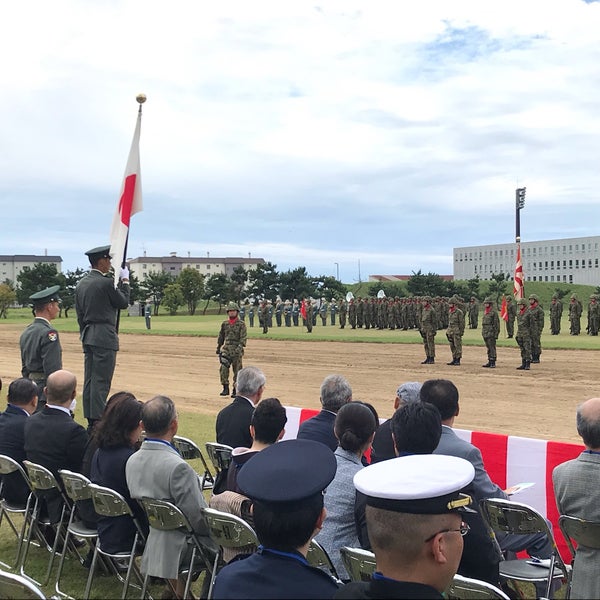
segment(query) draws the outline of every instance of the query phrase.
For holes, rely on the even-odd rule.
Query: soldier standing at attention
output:
[[[340,329],[344,329],[345,327],[347,315],[347,304],[344,298],[342,298],[341,300],[340,298],[339,309],[339,315]]]
[[[92,249],[86,252],[92,267],[87,275],[80,280],[75,291],[75,305],[84,355],[84,383],[82,396],[84,417],[88,420],[88,431],[92,428],[95,421],[99,420],[102,416],[110,389],[116,363],[116,354],[119,349],[119,340],[116,326],[118,310],[127,308],[130,294],[129,279],[129,269],[125,267],[120,269],[120,285],[116,289],[111,276],[107,276],[111,268],[110,244]]]
[[[20,346],[22,366],[22,377],[31,379],[38,386],[38,403],[36,412],[42,410],[46,402],[44,390],[48,376],[55,371],[62,369],[62,351],[58,333],[52,326],[51,321],[57,317],[60,310],[58,293],[60,286],[56,285],[43,290],[28,297],[33,306],[34,321],[22,332],[20,339]]]
[[[336,316],[338,309],[337,304],[335,298],[332,298],[329,306],[330,316],[330,322],[332,326],[336,326]]]
[[[282,323],[283,305],[283,304],[280,298],[278,297],[276,301],[275,312],[276,321],[277,327],[281,327]]]
[[[558,335],[560,332],[563,307],[562,303],[557,294],[555,293],[552,297],[550,311],[551,335]]]
[[[150,300],[147,300],[144,307],[144,313],[146,329],[149,330],[151,329],[151,325],[152,307]]]
[[[363,327],[364,319],[364,304],[361,297],[357,297],[356,311],[357,325],[358,329]]]
[[[434,364],[435,360],[435,336],[437,333],[437,320],[435,311],[431,304],[431,297],[425,296],[423,299],[423,306],[421,314],[420,328],[420,332],[423,339],[424,347],[426,355],[426,359],[420,364]]]
[[[293,299],[292,310],[292,319],[294,327],[299,325],[299,319],[300,307],[297,299]]]
[[[517,313],[517,309],[515,305],[512,301],[512,298],[509,294],[506,299],[507,305],[506,303],[508,319],[506,322],[507,338],[513,338],[514,334],[514,325]]]
[[[254,327],[255,307],[255,305],[253,301],[249,306],[248,313],[249,323],[252,328]]]
[[[484,299],[484,312],[482,316],[482,336],[486,345],[487,351],[488,362],[482,366],[486,368],[495,368],[497,356],[496,347],[496,341],[498,337],[500,329],[500,324],[498,314],[494,305],[494,299],[490,296]]]
[[[291,327],[292,318],[292,309],[290,301],[287,298],[284,303],[284,309],[283,307],[285,327]]]
[[[531,294],[529,297],[530,309],[529,309],[532,314],[531,334],[532,354],[532,363],[540,363],[540,356],[542,351],[541,346],[541,336],[544,325],[544,312],[542,308],[539,304],[539,300],[536,294]]]
[[[476,298],[473,295],[470,300],[468,311],[469,321],[469,329],[477,329],[478,325],[479,309],[479,305]]]
[[[598,296],[594,294],[590,296],[590,302],[588,306],[588,322],[587,329],[588,335],[594,336],[598,336],[599,329],[600,323],[600,304],[598,304]]]
[[[321,319],[323,327],[327,325],[327,317],[328,305],[324,296],[321,300],[319,308],[319,315]]]
[[[446,332],[446,336],[450,344],[450,348],[452,353],[452,361],[446,364],[452,366],[459,366],[462,355],[462,337],[464,333],[465,323],[464,312],[456,306],[457,298],[453,297],[449,300],[448,323],[448,327]]]
[[[269,306],[267,300],[263,298],[259,311],[259,319],[263,329],[263,334],[268,333],[269,323]]]
[[[220,378],[223,389],[219,396],[228,396],[230,392],[229,387],[229,370],[231,366],[233,370],[233,390],[231,397],[236,397],[236,386],[238,371],[243,368],[242,359],[247,340],[247,331],[245,323],[239,317],[239,306],[233,302],[230,302],[227,307],[227,311],[228,319],[222,323],[217,343],[217,348],[216,353],[219,357],[220,365]]]
[[[349,323],[352,329],[355,329],[357,325],[357,306],[354,299],[355,298],[351,298],[349,302],[348,309],[348,315]]]
[[[313,306],[312,302],[310,298],[305,298],[303,301],[303,315],[307,329],[307,332],[310,333],[312,332],[313,324]]]
[[[516,318],[517,324],[517,331],[516,340],[520,348],[522,363],[516,370],[530,370],[531,358],[531,339],[532,313],[527,307],[526,299],[522,298],[517,301],[518,310]]]
[[[578,299],[576,294],[572,294],[570,299],[569,310],[570,331],[570,335],[579,335],[580,333],[581,324],[582,306]]]

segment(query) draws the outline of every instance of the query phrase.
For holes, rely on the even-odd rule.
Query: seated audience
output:
[[[359,543],[355,519],[356,491],[353,485],[353,476],[363,468],[361,458],[372,442],[377,425],[377,420],[372,411],[363,403],[354,401],[341,407],[337,414],[334,429],[336,437],[339,441],[339,446],[334,452],[337,464],[336,474],[325,495],[325,506],[327,517],[316,539],[325,549],[333,562],[339,577],[343,580],[348,580],[349,576],[344,568],[339,551],[342,546],[357,547]]]
[[[35,412],[38,399],[38,387],[33,381],[27,378],[20,378],[15,380],[9,385],[7,397],[7,408],[0,416],[0,454],[8,456],[21,464],[26,457],[24,446],[24,430],[28,417]],[[2,486],[2,496],[8,503],[18,506],[25,506],[30,492],[29,487],[19,472],[14,472],[7,475],[1,476]]]
[[[577,407],[577,432],[581,437],[586,448],[577,458],[558,465],[553,472],[553,483],[558,511],[561,515],[566,515],[600,523],[600,506],[597,501],[600,478],[600,398],[591,398]],[[600,550],[579,544],[573,565],[572,584],[570,598],[577,599],[600,598],[600,580],[598,569]]]
[[[463,548],[463,536],[470,532],[459,511],[472,501],[460,491],[472,481],[474,473],[473,466],[463,459],[430,455],[415,455],[384,461],[361,470],[354,478],[355,488],[365,495],[367,503],[366,517],[377,565],[377,569],[370,582],[350,582],[337,592],[335,598],[440,598],[457,571]]]
[[[266,383],[266,377],[261,370],[253,366],[249,366],[240,370],[237,375],[236,390],[237,394],[232,402],[218,413],[216,421],[216,439],[218,443],[229,445],[233,448],[240,447],[250,447],[252,443],[249,427],[251,422],[252,415],[262,396]]]
[[[335,475],[336,461],[332,452],[320,443],[308,440],[288,440],[273,445],[260,452],[239,471],[238,483],[245,495],[252,499],[255,529],[261,545],[256,553],[230,562],[217,574],[213,596],[214,600],[253,598],[269,599],[306,598],[331,598],[339,587],[325,571],[309,566],[306,557],[310,541],[321,528],[326,515],[323,492]]]
[[[334,452],[337,447],[338,441],[334,433],[334,424],[336,415],[340,408],[345,404],[352,401],[352,390],[350,385],[346,378],[340,375],[329,375],[323,380],[320,390],[320,401],[323,409],[316,415],[300,424],[297,435],[297,439],[302,439],[318,441],[326,445]]]

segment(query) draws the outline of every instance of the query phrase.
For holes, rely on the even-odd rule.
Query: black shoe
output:
[[[525,370],[526,366],[525,368],[525,363],[524,360],[520,366],[515,369],[517,370]]]
[[[533,360],[532,358],[531,363],[535,364],[539,364],[540,363],[540,359],[538,358],[534,359]]]
[[[487,361],[489,362],[481,366],[484,368],[490,368],[492,366],[491,361]]]
[[[429,361],[428,365],[429,364],[434,364],[435,362],[434,358],[432,357],[431,357],[428,359]]]
[[[421,362],[421,364],[430,364],[430,360],[428,356],[424,361]]]
[[[524,370],[530,370],[530,367],[531,361],[526,361],[524,368]]]
[[[453,366],[457,363],[456,362],[455,360],[450,361],[452,362],[445,363],[449,366]]]
[[[220,396],[229,396],[230,394],[229,385],[224,385],[223,388],[222,393],[221,391]]]
[[[233,390],[231,394],[231,397],[234,398],[236,397],[236,389],[234,385]]]
[[[491,368],[495,368],[496,366],[496,361],[494,360],[495,361],[490,361],[489,366]]]

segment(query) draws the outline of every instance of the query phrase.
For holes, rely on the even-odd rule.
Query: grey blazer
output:
[[[557,506],[559,513],[592,521],[600,521],[600,503],[598,497],[600,486],[600,455],[583,452],[578,458],[566,462],[555,467],[552,477]],[[600,551],[585,547],[580,545],[577,550],[573,568],[571,599],[600,598]]]
[[[189,520],[195,532],[202,536],[208,535],[208,528],[199,508],[207,506],[201,488],[198,476],[189,464],[179,455],[175,449],[165,443],[144,441],[140,449],[129,458],[126,464],[126,480],[132,498],[150,497],[169,501],[179,507]],[[142,573],[157,577],[172,579],[177,579],[180,564],[188,549],[186,534],[179,531],[160,531],[151,528],[143,555],[141,566]],[[214,544],[206,537],[205,542],[212,548]]]

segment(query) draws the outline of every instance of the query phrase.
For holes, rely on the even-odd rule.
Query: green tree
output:
[[[423,296],[427,295],[434,296],[447,296],[449,291],[448,283],[440,276],[434,273],[422,274],[420,269],[418,272],[414,272],[410,279],[407,282],[407,288],[410,294],[417,296]]]
[[[204,289],[204,278],[195,268],[187,267],[182,270],[177,280],[183,295],[184,300],[187,304],[189,314],[194,316],[199,300],[203,297]]]
[[[175,315],[179,307],[185,303],[184,293],[179,283],[174,282],[166,285],[163,291],[162,303],[168,310],[170,315]]]
[[[173,282],[172,277],[166,272],[158,271],[160,272],[149,272],[144,281],[140,286],[141,291],[145,295],[145,299],[151,297],[154,305],[154,315],[158,315],[159,308],[163,297],[165,287],[169,284]]]
[[[495,296],[496,300],[496,304],[498,306],[499,298],[506,293],[508,282],[504,273],[499,273],[497,274],[492,274],[491,277],[488,289],[488,293]]]
[[[6,283],[2,283],[0,286],[0,318],[7,318],[8,309],[16,300],[17,296],[15,290],[11,286]]]
[[[74,307],[75,301],[75,290],[78,282],[86,275],[86,271],[83,269],[78,267],[75,271],[70,271],[70,270],[63,274],[59,274],[59,278],[61,287],[60,298],[61,296],[61,313],[64,309],[65,316],[67,319],[69,310]]]
[[[466,281],[469,297],[473,296],[479,300],[479,295],[480,279],[478,274],[473,278]]]
[[[565,289],[556,287],[554,292],[561,301],[564,297],[570,293],[570,289],[568,288]],[[598,286],[595,293],[600,293],[600,286]]]
[[[247,284],[248,280],[248,272],[242,265],[238,265],[240,266],[235,267],[232,274],[230,278],[233,286],[233,290],[235,294],[235,299],[239,304],[241,301],[242,295]]]
[[[248,280],[248,292],[256,297],[262,296],[274,302],[279,292],[280,282],[279,275],[274,264],[270,262],[257,264],[257,268],[249,271]]]
[[[289,270],[279,275],[280,285],[280,296],[284,299],[299,299],[310,296],[315,296],[316,292],[314,283],[312,279],[308,274],[305,267],[300,266],[292,270]]]
[[[204,299],[206,299],[206,304],[203,310],[203,314],[206,314],[209,302],[212,300],[219,304],[219,315],[221,312],[222,306],[234,298],[234,289],[231,281],[224,273],[218,273],[211,276],[206,280],[204,288]]]
[[[56,266],[54,264],[42,263],[37,263],[32,267],[24,267],[17,277],[18,287],[16,291],[18,303],[22,305],[28,304],[30,295],[52,286],[61,284]]]
[[[382,289],[388,298],[403,297],[406,295],[402,286],[400,283],[388,282],[378,282],[371,284],[368,288],[368,295],[371,297],[376,297],[378,292]]]
[[[312,279],[316,294],[322,297],[325,297],[328,303],[333,298],[338,298],[345,297],[346,293],[346,288],[344,284],[332,276],[321,275]]]

